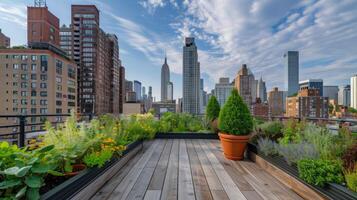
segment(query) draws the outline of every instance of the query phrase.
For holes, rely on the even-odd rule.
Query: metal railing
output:
[[[17,141],[18,146],[20,147],[24,147],[25,145],[26,138],[26,134],[44,131],[42,128],[34,130],[26,131],[26,127],[39,126],[43,126],[47,120],[51,122],[54,125],[61,123],[65,122],[64,121],[62,117],[68,117],[71,115],[69,114],[41,114],[37,115],[0,115],[0,119],[6,118],[5,119],[7,120],[12,119],[16,119],[13,121],[17,122],[17,124],[7,125],[0,125],[0,141],[4,140],[8,140],[10,139],[14,141]],[[92,114],[83,114],[79,116],[84,117],[83,121],[84,120],[90,120],[95,116]],[[42,118],[39,123],[28,123],[28,118]],[[8,128],[16,128],[16,131],[12,131],[11,133],[5,133],[1,130],[7,129]],[[51,117],[55,117],[58,119],[54,120],[49,120],[47,119]],[[46,120],[42,119],[46,117]]]

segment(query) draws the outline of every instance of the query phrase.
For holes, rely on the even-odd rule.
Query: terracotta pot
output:
[[[75,164],[71,166],[73,167],[72,172],[66,172],[65,175],[66,176],[72,177],[75,176],[85,169],[86,169],[86,165],[82,164]]]
[[[223,133],[219,133],[219,135],[224,154],[227,159],[234,160],[240,160],[244,159],[244,153],[248,142],[250,137],[249,135],[241,135],[243,136],[237,135],[231,135]]]

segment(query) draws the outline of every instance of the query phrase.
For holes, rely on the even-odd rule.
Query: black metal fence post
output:
[[[24,147],[25,145],[25,129],[26,117],[22,115],[20,116],[19,117],[19,127],[20,125],[19,130],[20,128],[19,133],[19,139],[18,143],[19,147]]]

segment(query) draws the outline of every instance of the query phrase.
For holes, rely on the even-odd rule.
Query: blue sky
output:
[[[185,36],[194,36],[199,50],[199,59],[201,63],[201,75],[205,80],[205,90],[210,91],[219,77],[234,77],[242,64],[246,62],[258,80],[261,75],[267,83],[268,90],[275,86],[283,88],[284,84],[283,69],[283,53],[288,50],[300,50],[300,80],[311,78],[323,78],[325,85],[340,85],[349,83],[349,77],[357,73],[357,1],[353,0],[307,0],[303,1],[291,0],[137,0],[46,0],[50,11],[60,18],[60,23],[69,25],[70,19],[70,4],[94,4],[101,10],[100,23],[101,27],[107,32],[116,34],[119,38],[120,58],[126,69],[126,79],[131,80],[139,80],[146,86],[152,85],[154,95],[159,101],[160,95],[160,70],[164,60],[164,55],[166,51],[171,72],[171,78],[174,84],[174,94],[175,98],[182,96],[182,47]],[[26,44],[26,6],[33,4],[33,0],[0,0],[0,27],[5,34],[11,37],[13,45]]]

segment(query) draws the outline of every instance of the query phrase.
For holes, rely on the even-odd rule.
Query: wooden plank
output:
[[[112,178],[114,174],[115,174],[133,157],[142,149],[142,145],[138,146],[132,150],[118,161],[116,164],[108,169],[102,174],[93,181],[86,187],[80,191],[73,197],[70,199],[79,200],[86,199],[90,199],[106,182]]]
[[[177,185],[178,177],[178,169],[179,149],[179,140],[174,140],[173,143],[172,149],[170,155],[167,171],[165,178],[165,179],[162,192],[161,197],[162,200],[176,200],[178,195],[178,189]]]
[[[307,186],[303,183],[273,165],[266,161],[262,158],[253,153],[250,153],[249,157],[250,156],[251,160],[255,161],[256,164],[262,168],[267,172],[272,175],[282,183],[289,188],[305,199],[311,199],[322,200],[327,199],[316,192],[312,189]]]
[[[149,187],[148,185],[148,190],[162,190],[166,174],[168,163],[170,156],[171,151],[173,142],[173,140],[168,140],[162,153],[159,161],[156,167],[153,175],[150,182]]]
[[[116,199],[125,199],[131,190],[137,179],[156,148],[157,148],[158,142],[156,139],[151,146],[149,148],[144,154],[143,156],[136,164],[124,179],[116,188],[112,193],[109,198],[109,199],[113,200]]]
[[[255,190],[253,191],[242,191],[243,195],[249,200],[263,200],[263,199]]]
[[[243,175],[243,176],[251,185],[260,196],[265,200],[278,200],[278,197],[273,194],[268,188],[263,185],[254,177],[248,174],[249,175]]]
[[[160,199],[161,191],[162,190],[147,190],[146,194],[145,195],[144,200],[156,200]]]
[[[140,152],[125,164],[125,166],[121,169],[95,194],[92,198],[94,200],[104,200],[108,198],[114,190],[120,183],[129,172],[136,163],[143,155],[143,154],[144,153]]]
[[[159,142],[154,152],[142,171],[126,199],[130,200],[137,199],[143,199],[147,188],[149,184],[154,171],[162,152],[167,140],[158,140]]]
[[[193,183],[191,171],[189,159],[187,151],[187,148],[185,140],[180,140],[179,151],[179,164],[178,185],[178,199],[181,200],[191,200],[195,199],[195,195],[193,185]]]
[[[232,179],[228,174],[212,152],[210,150],[208,146],[205,142],[201,141],[200,142],[201,147],[206,154],[206,155],[209,160],[221,183],[229,198],[232,199],[238,200],[243,199],[241,200],[246,200],[245,196],[242,193]]]
[[[217,141],[210,141],[211,146],[212,148],[212,152],[216,157],[222,165],[228,174],[241,191],[254,191],[253,187],[241,176],[244,175],[233,166],[233,161],[224,158],[222,151],[221,153],[218,148],[216,148]]]
[[[193,181],[194,186],[195,196],[197,200],[209,200],[213,199],[212,195],[211,195],[209,187],[205,176],[196,152],[192,143],[190,140],[186,140],[187,148],[188,153],[190,162],[191,170]]]
[[[211,190],[211,193],[214,200],[229,200],[229,198],[227,194],[224,190]]]

